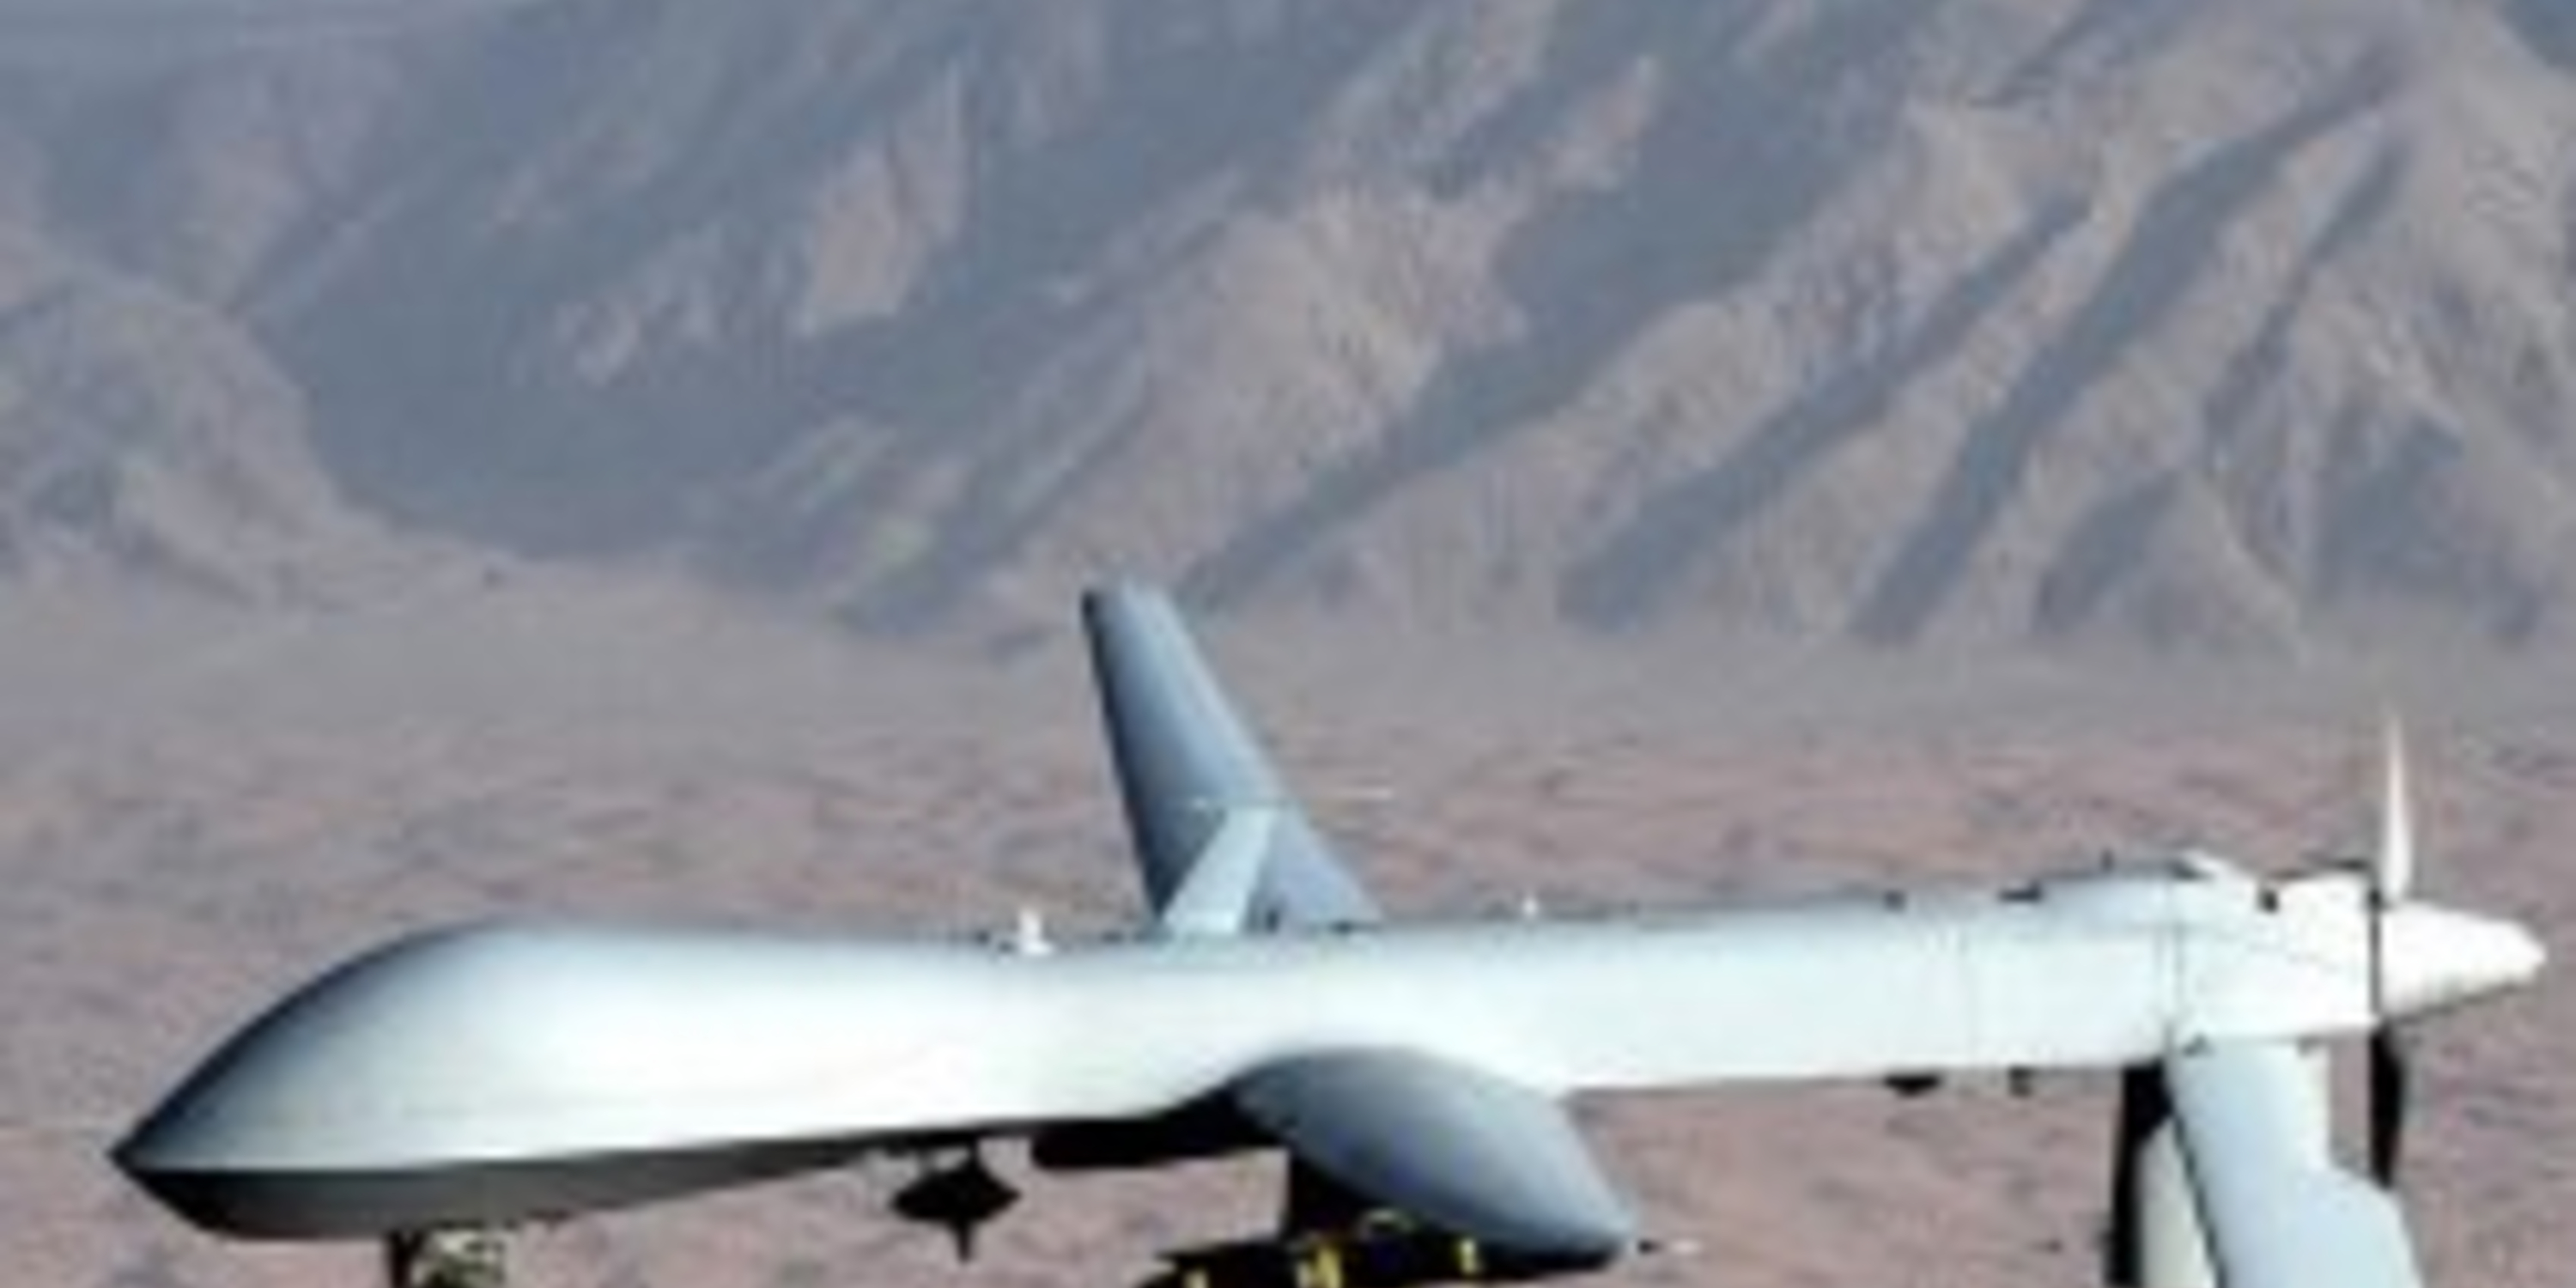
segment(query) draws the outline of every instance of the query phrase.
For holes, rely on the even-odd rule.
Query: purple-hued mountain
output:
[[[171,580],[253,601],[399,580],[388,542],[685,570],[895,633],[1057,622],[1073,586],[1111,569],[1172,580],[1208,607],[1254,613],[1357,611],[1436,623],[1899,646],[2076,645],[2268,653],[2449,636],[2531,647],[2567,638],[2576,579],[2576,29],[2555,0],[1790,0],[1701,4],[801,0],[561,0],[519,5],[0,6],[0,577]]]

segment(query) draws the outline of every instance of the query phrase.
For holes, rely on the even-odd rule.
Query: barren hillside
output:
[[[315,471],[372,520],[521,554],[670,565],[887,630],[1051,624],[1074,586],[1112,567],[1182,582],[1204,602],[1253,612],[1355,610],[1434,621],[1895,645],[2074,643],[2270,655],[2432,637],[2534,645],[2556,638],[2570,586],[2576,105],[2567,22],[2545,2],[1794,0],[1707,6],[1214,4],[561,0],[363,21],[306,4],[233,36],[135,42],[134,24],[50,14],[0,67],[0,205],[49,247],[176,297],[143,362],[65,355],[66,340],[0,346],[0,380],[44,390],[81,362],[148,423],[120,438],[105,399],[0,401],[10,435],[150,453],[199,416],[272,444],[191,465],[250,471],[255,493],[307,501]],[[278,525],[136,490],[126,525],[174,531],[159,562],[237,567]],[[18,504],[17,542],[118,548],[89,513]],[[231,400],[153,398],[205,371],[237,371]],[[307,523],[283,535],[327,563],[337,528]]]

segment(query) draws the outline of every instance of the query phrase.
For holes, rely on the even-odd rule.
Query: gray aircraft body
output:
[[[2419,1274],[2392,1191],[2408,1070],[2402,1024],[2531,980],[2545,955],[2521,926],[2416,900],[2403,759],[2392,736],[2382,839],[2370,860],[2271,879],[2199,852],[1972,892],[1882,893],[1748,909],[1389,925],[1294,803],[1214,683],[1171,605],[1152,591],[1095,592],[1084,606],[1114,760],[1153,915],[1135,934],[1056,944],[1034,925],[987,941],[891,941],[540,924],[464,928],[410,939],[346,965],[296,993],[218,1050],[118,1147],[117,1161],[147,1189],[204,1227],[249,1238],[385,1240],[395,1282],[423,1284],[497,1256],[490,1231],[894,1154],[923,1161],[895,1208],[970,1238],[1015,1197],[978,1152],[991,1139],[1024,1139],[1039,1167],[1072,1172],[1277,1148],[1290,1160],[1289,1197],[1277,1236],[1181,1258],[1181,1274],[1201,1281],[1259,1269],[1305,1284],[1533,1275],[1601,1265],[1652,1246],[1568,1115],[1575,1096],[1746,1081],[1876,1079],[1909,1090],[1966,1071],[2118,1070],[2122,1080],[2108,1276],[2139,1288],[2410,1285]],[[2366,1038],[2373,1112],[2369,1174],[2342,1169],[2330,1150],[2323,1044]]]

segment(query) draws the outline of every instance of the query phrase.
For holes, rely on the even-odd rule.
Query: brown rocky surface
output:
[[[1069,934],[1119,925],[1133,905],[1076,660],[1055,648],[980,703],[958,677],[893,697],[817,696],[794,721],[677,703],[615,719],[553,700],[325,720],[308,713],[11,727],[0,762],[1,1115],[9,1223],[0,1250],[10,1281],[82,1288],[350,1284],[373,1273],[363,1251],[240,1247],[193,1234],[126,1186],[99,1158],[112,1133],[250,1009],[345,953],[427,922],[535,912],[875,932],[966,932],[1003,925],[1023,905],[1045,908]],[[1631,903],[1729,899],[1891,881],[1961,881],[2091,862],[2099,849],[2198,841],[2274,869],[2367,835],[2366,719],[2225,706],[2087,726],[2063,714],[1694,721],[1676,708],[1545,709],[1524,691],[1442,714],[1466,680],[1372,694],[1252,665],[1243,689],[1360,868],[1409,915],[1491,910],[1536,892],[1558,916]],[[2026,1101],[1984,1084],[1904,1103],[1875,1088],[1739,1089],[1599,1106],[1601,1144],[1655,1229],[1703,1250],[1613,1270],[1603,1282],[1748,1285],[2093,1283],[2092,1237],[2104,1199],[2109,1092],[2101,1079],[2044,1080]],[[1039,1182],[971,1269],[950,1268],[941,1238],[882,1215],[882,1185],[848,1174],[571,1223],[524,1241],[526,1282],[570,1287],[1137,1283],[1162,1249],[1250,1231],[1269,1213],[1271,1167],[1244,1162],[1136,1178]],[[2440,1024],[2431,1043],[2410,1178],[2413,1223],[2435,1284],[2539,1285],[2576,1253],[2562,1216],[2576,1197],[2576,1001],[2556,977],[2534,993]],[[2561,947],[2576,942],[2576,741],[2560,717],[2496,711],[2424,719],[2419,737],[2432,888],[2528,918]]]

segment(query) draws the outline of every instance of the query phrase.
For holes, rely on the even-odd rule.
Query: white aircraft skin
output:
[[[1751,909],[1407,925],[1316,922],[1273,934],[1249,927],[1260,864],[1296,818],[1274,801],[1215,802],[1222,819],[1148,931],[1116,939],[871,942],[657,928],[509,925],[421,936],[349,965],[296,995],[217,1054],[119,1149],[120,1164],[184,1213],[232,1234],[319,1239],[516,1222],[845,1162],[876,1147],[1030,1134],[1052,1125],[1138,1121],[1231,1093],[1288,1143],[1367,1197],[1411,1196],[1477,1235],[1604,1260],[1638,1244],[1638,1232],[1542,1104],[1585,1095],[1759,1081],[1913,1078],[1985,1070],[2168,1069],[2172,1105],[2206,1123],[2262,1098],[2264,1051],[2306,1052],[2529,982],[2545,953],[2520,925],[2407,898],[2413,842],[2392,760],[2389,858],[2271,882],[2199,853],[1976,892],[1876,893]],[[1561,1176],[1532,1178],[1547,1194],[1458,1206],[1351,1158],[1352,1140],[1306,1142],[1298,1114],[1365,1112],[1350,1096],[1264,1101],[1265,1075],[1356,1055],[1362,1085],[1385,1073],[1373,1052],[1509,1157],[1523,1140]],[[2369,1251],[2360,1282],[2415,1282],[2393,1209],[2372,1208],[2318,1236]],[[2224,1214],[2191,1237],[2192,1269],[2158,1252],[2138,1282],[2274,1285],[2257,1271],[2217,1278],[2241,1222]],[[1520,1225],[1477,1215],[1494,1207],[1538,1215]],[[1458,1106],[1490,1084],[1493,1112]],[[2291,1118],[2323,1121],[2306,1092]],[[2330,1166],[2293,1143],[2278,1155]]]
[[[1129,1118],[1201,1096],[1289,1052],[1325,1048],[1418,1050],[1549,1093],[1639,1091],[1735,1081],[1878,1078],[1894,1072],[2117,1067],[2206,1040],[2344,1036],[2372,1025],[2357,881],[2336,873],[2287,888],[2268,912],[2253,881],[2226,869],[2179,865],[2166,871],[2089,874],[2003,892],[1925,897],[1870,896],[1763,910],[1359,929],[1341,935],[1099,943],[1031,953],[1000,944],[863,944],[670,930],[518,927],[433,935],[369,960],[263,1026],[256,1042],[128,1158],[167,1171],[363,1172],[470,1161],[647,1151],[697,1143],[925,1135],[974,1126]],[[2401,912],[2407,1015],[2534,971],[2539,953],[2519,927],[2420,905]],[[454,1090],[457,1067],[481,1071],[468,1096]]]

